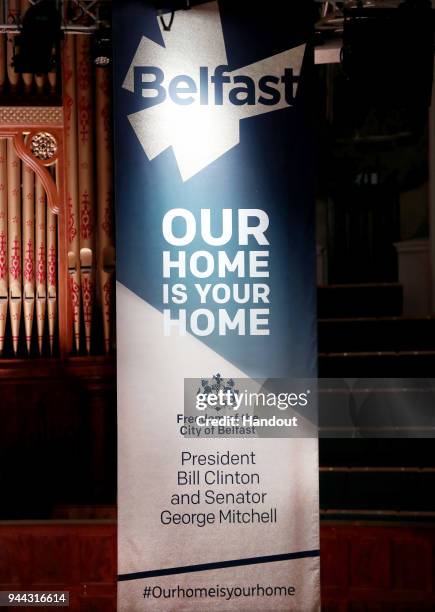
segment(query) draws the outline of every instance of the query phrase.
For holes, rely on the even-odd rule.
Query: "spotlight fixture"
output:
[[[188,10],[194,6],[212,1],[213,0],[155,0],[154,4],[158,15],[159,15],[162,26],[165,31],[170,31],[173,25],[175,12],[179,10]],[[166,14],[170,14],[169,21],[165,21],[164,16]]]
[[[433,34],[434,30],[431,3],[426,0],[407,0],[395,8],[383,8],[382,4],[367,8],[356,7],[345,10],[342,58],[343,69],[355,94],[355,98],[364,104],[372,103],[376,106],[390,106],[399,102],[404,106],[415,106],[426,107],[430,106],[434,59]]]
[[[38,74],[50,72],[55,68],[58,62],[58,45],[61,38],[61,17],[54,0],[41,0],[29,7],[24,16],[22,23],[21,32],[15,39],[15,45],[13,61],[14,70],[18,73],[33,73]],[[52,53],[54,48],[56,52]]]
[[[154,4],[158,14],[172,13],[179,10],[187,10],[195,6],[206,3],[213,0],[155,0]]]
[[[106,67],[110,65],[112,60],[112,44],[111,29],[108,27],[100,27],[100,29],[96,32],[93,43],[93,60],[96,67]]]
[[[156,0],[154,4],[158,15],[162,15],[168,13],[173,13],[179,10],[186,10],[190,8],[191,4],[190,0]]]

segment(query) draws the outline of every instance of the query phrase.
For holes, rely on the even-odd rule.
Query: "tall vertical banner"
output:
[[[132,0],[117,0],[114,4],[115,177],[117,210],[118,479],[118,610],[128,612],[147,610],[289,610],[311,612],[320,609],[319,576],[318,446],[316,436],[262,435],[246,414],[242,416],[230,398],[248,397],[247,389],[264,390],[270,381],[279,379],[298,387],[298,393],[288,393],[301,408],[309,403],[308,383],[293,382],[316,378],[315,251],[310,121],[310,74],[313,67],[310,1],[252,3],[229,1],[191,2],[189,10],[166,11],[172,4]],[[227,398],[233,415],[224,417],[214,398]],[[296,428],[297,417],[280,420]],[[280,404],[277,416],[287,414]],[[189,384],[195,389],[190,403]]]

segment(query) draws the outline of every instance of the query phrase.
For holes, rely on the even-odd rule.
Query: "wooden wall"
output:
[[[114,357],[75,357],[66,361],[45,359],[27,360],[3,360],[0,365],[0,487],[1,493],[0,520],[45,519],[56,517],[57,506],[116,504],[116,382]]]
[[[113,612],[116,608],[116,526],[112,523],[94,522],[96,523],[80,523],[0,524],[0,590],[65,590],[70,592],[70,610],[88,612]]]
[[[323,612],[427,612],[435,610],[435,527],[423,525],[417,526],[395,525],[323,524],[321,530],[322,606]]]
[[[347,523],[324,523],[321,529],[322,612],[427,612],[435,610],[435,525],[378,525]],[[70,590],[71,609],[86,612],[114,612],[116,608],[116,525],[114,521],[18,523],[0,523],[0,589]]]

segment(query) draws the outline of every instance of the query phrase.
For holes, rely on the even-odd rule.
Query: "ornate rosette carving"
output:
[[[34,156],[42,161],[48,161],[56,156],[58,147],[57,142],[54,136],[48,132],[41,132],[36,133],[31,136],[30,147],[31,152]]]

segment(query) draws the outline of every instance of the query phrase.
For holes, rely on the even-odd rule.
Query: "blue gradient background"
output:
[[[147,107],[147,100],[121,88],[141,36],[145,35],[158,43],[162,43],[155,10],[143,0],[117,0],[114,4],[114,66],[117,233],[117,280],[150,304],[162,311],[162,251],[171,249],[163,238],[161,229],[164,213],[173,208],[187,208],[195,213],[205,207],[217,212],[224,208],[234,208],[234,220],[238,208],[261,208],[269,214],[270,226],[267,234],[270,244],[270,278],[255,281],[270,283],[270,336],[220,336],[216,333],[200,340],[252,377],[316,377],[316,293],[312,141],[309,106],[312,55],[307,52],[296,106],[242,121],[240,127],[240,144],[186,182],[182,181],[172,150],[167,150],[151,162],[147,158],[126,116]],[[294,19],[280,19],[280,8],[288,3],[270,2],[258,7],[252,3],[248,12],[246,3],[225,0],[219,3],[230,69],[239,68],[307,41],[309,31],[306,0],[293,0]],[[253,240],[248,247],[239,247],[236,240],[223,247],[209,247],[199,238],[185,249],[188,254],[200,249],[214,251],[225,249],[230,257],[240,248],[261,250]],[[240,305],[201,305],[192,288],[186,309],[190,312],[199,306],[212,309],[226,308],[232,315]],[[206,279],[188,278],[186,285],[222,282],[233,283],[232,277],[220,280],[216,276]],[[129,314],[120,312],[118,333],[122,335],[122,320]],[[219,221],[212,232],[217,236],[221,227]],[[250,282],[242,278],[233,282]],[[170,307],[176,315],[177,306]]]

